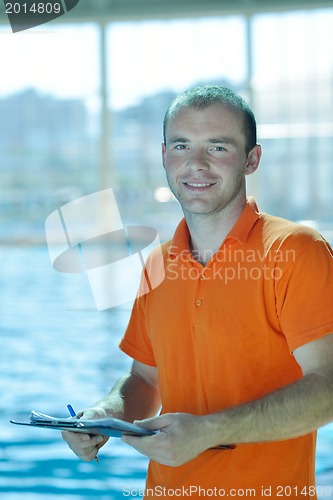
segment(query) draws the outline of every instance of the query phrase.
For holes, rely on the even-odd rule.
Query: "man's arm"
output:
[[[303,373],[303,378],[294,383],[271,394],[259,400],[228,411],[220,415],[226,419],[225,424],[229,429],[227,437],[244,443],[280,440],[296,437],[308,433],[333,420],[333,333],[323,338],[305,345],[295,350],[293,354]]]
[[[294,355],[303,372],[303,378],[258,400],[206,416],[196,416],[182,413],[168,414],[143,421],[141,426],[155,430],[160,429],[161,433],[141,440],[130,436],[123,436],[123,440],[154,460],[167,465],[178,466],[194,458],[207,449],[222,444],[249,443],[282,440],[306,434],[333,420],[333,333],[320,339],[307,344],[295,350]]]
[[[150,417],[158,411],[160,404],[160,400],[158,386],[158,373],[156,368],[134,361],[130,373],[118,381],[113,387],[108,395],[93,406],[85,410],[78,412],[78,416],[84,419],[91,419],[113,417],[132,422],[135,418],[140,419]],[[66,431],[62,433],[63,438],[78,457],[86,461],[90,461],[95,458],[100,448],[107,442],[108,438],[100,436],[93,436]]]
[[[102,411],[105,417],[110,416],[131,422],[135,419],[146,418],[150,416],[155,415],[160,405],[160,399],[158,385],[158,373],[157,368],[143,364],[137,361],[133,361],[131,372],[117,382],[113,387],[108,395],[100,401],[97,402],[91,410]]]

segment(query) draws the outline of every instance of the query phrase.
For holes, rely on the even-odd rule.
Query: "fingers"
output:
[[[160,430],[172,424],[174,420],[174,415],[176,414],[164,414],[159,416],[145,419],[143,420],[136,420],[135,419],[134,424],[147,429],[152,430]]]
[[[182,413],[170,413],[157,417],[136,422],[141,427],[161,431],[151,436],[143,437],[139,437],[127,435],[123,435],[122,440],[133,447],[142,454],[159,463],[170,466],[180,466],[196,457],[208,448],[207,438],[202,430],[202,424],[204,417]]]
[[[65,440],[72,451],[81,459],[88,462],[94,460],[99,450],[105,443],[108,440],[102,436],[98,435],[93,436],[88,434],[84,434],[66,431],[63,431],[62,434],[63,439]]]
[[[138,452],[148,457],[148,458],[152,458],[151,451],[154,447],[150,441],[156,436],[146,436],[140,437],[127,434],[123,434],[121,438],[122,441],[136,449]]]
[[[92,435],[67,431],[63,431],[62,436],[72,451],[81,459],[85,461],[90,461],[95,459],[100,448],[108,441],[108,437],[97,435]],[[105,410],[99,406],[95,406],[84,410],[81,410],[77,413],[77,417],[86,420],[90,420],[102,418],[106,418],[108,416]]]
[[[83,410],[80,410],[77,414],[78,417],[86,420],[90,420],[102,418],[106,418],[109,416],[103,408],[96,406]]]

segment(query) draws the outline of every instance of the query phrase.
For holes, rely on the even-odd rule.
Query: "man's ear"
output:
[[[162,163],[165,170],[165,161],[166,147],[164,141],[162,144]]]
[[[262,149],[260,144],[256,144],[253,149],[249,152],[247,159],[247,162],[245,166],[245,175],[249,175],[255,172],[257,169],[259,165],[262,153]]]

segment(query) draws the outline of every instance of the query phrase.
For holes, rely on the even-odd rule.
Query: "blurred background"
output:
[[[163,242],[171,236],[182,214],[167,187],[161,162],[162,122],[166,108],[174,96],[189,87],[205,83],[223,84],[240,93],[251,105],[256,113],[263,156],[259,171],[248,179],[248,192],[256,197],[260,210],[315,226],[333,243],[333,2],[318,0],[226,0],[141,0],[81,0],[76,8],[57,20],[36,28],[13,34],[1,3],[0,8],[0,421],[0,484],[1,500],[49,500],[60,497],[70,500],[123,498],[125,489],[132,488],[131,497],[139,496],[144,483],[146,460],[116,440],[102,450],[100,464],[83,464],[73,456],[55,432],[17,428],[7,422],[12,418],[27,420],[31,409],[64,417],[69,401],[77,409],[88,406],[106,393],[116,377],[128,367],[128,360],[118,352],[117,345],[128,320],[131,303],[101,312],[97,311],[85,276],[58,273],[52,269],[45,239],[44,223],[48,215],[62,205],[83,196],[109,187],[113,188],[124,224],[154,226]],[[322,497],[333,498],[333,430],[329,425],[318,434],[317,475]]]

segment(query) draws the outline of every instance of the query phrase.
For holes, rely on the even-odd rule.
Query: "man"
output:
[[[184,93],[171,104],[164,121],[163,163],[170,188],[182,206],[184,216],[172,240],[162,246],[166,276],[161,286],[136,300],[128,327],[119,347],[134,359],[131,373],[118,382],[107,397],[82,413],[83,418],[98,418],[112,415],[160,432],[148,437],[125,436],[123,440],[151,459],[147,478],[146,497],[154,497],[161,487],[165,496],[259,496],[303,498],[315,498],[315,429],[333,420],[333,252],[317,231],[259,212],[253,199],[247,200],[245,178],[257,170],[262,148],[257,144],[255,119],[252,111],[240,97],[224,87],[202,86]],[[93,460],[106,438],[64,433],[64,437],[79,458]],[[153,253],[148,264],[158,273],[158,263]],[[155,417],[161,405],[161,414]]]

